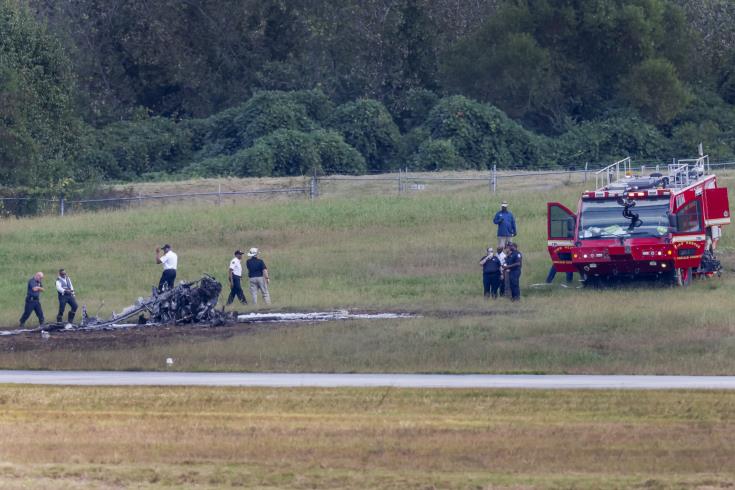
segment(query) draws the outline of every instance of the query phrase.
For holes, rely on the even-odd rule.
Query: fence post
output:
[[[65,213],[65,199],[63,194],[61,194],[60,199],[60,216],[62,216],[63,217]]]
[[[402,177],[402,171],[400,167],[398,170],[398,190],[399,196],[402,192],[402,180],[401,175]]]
[[[313,200],[318,197],[319,193],[317,173],[315,168],[314,172],[311,178],[309,192],[309,196],[311,200]]]
[[[588,178],[588,162],[585,162],[584,178],[584,182],[586,183]]]
[[[217,205],[220,206],[222,197],[221,194],[221,183],[218,183],[218,190]]]
[[[491,179],[492,191],[494,193],[496,193],[497,185],[497,170],[496,165],[493,165],[492,175]]]

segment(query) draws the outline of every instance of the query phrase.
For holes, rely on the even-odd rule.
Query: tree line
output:
[[[217,175],[249,176],[379,172],[407,166],[417,169],[484,169],[493,167],[576,166],[628,156],[666,161],[672,156],[691,156],[700,140],[716,160],[735,157],[735,6],[727,0],[160,0],[0,0],[0,177],[2,185],[58,191],[91,182]]]

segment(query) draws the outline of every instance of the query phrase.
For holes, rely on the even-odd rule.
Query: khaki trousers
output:
[[[255,277],[249,279],[249,289],[253,300],[253,304],[257,304],[257,294],[259,289],[262,292],[263,298],[266,304],[270,306],[271,302],[270,297],[268,289],[268,285],[264,277]]]

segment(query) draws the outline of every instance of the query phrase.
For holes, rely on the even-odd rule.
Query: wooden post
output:
[[[221,198],[222,200],[221,191],[221,183],[218,183],[218,191],[217,204],[218,206],[221,205]]]
[[[60,216],[63,217],[65,213],[65,199],[63,194],[61,194],[60,199]]]
[[[588,162],[585,162],[584,178],[584,182],[586,183],[588,178]]]
[[[496,194],[497,186],[497,170],[496,165],[493,165],[492,178],[492,192]]]

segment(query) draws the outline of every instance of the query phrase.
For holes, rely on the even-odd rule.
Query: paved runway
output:
[[[423,374],[339,374],[285,373],[219,373],[84,371],[0,371],[0,384],[21,384],[99,386],[223,386],[250,387],[385,387],[408,388],[471,388],[492,389],[501,388],[524,389],[611,389],[634,390],[691,389],[698,390],[735,390],[735,376],[690,376],[546,375],[445,375]]]

